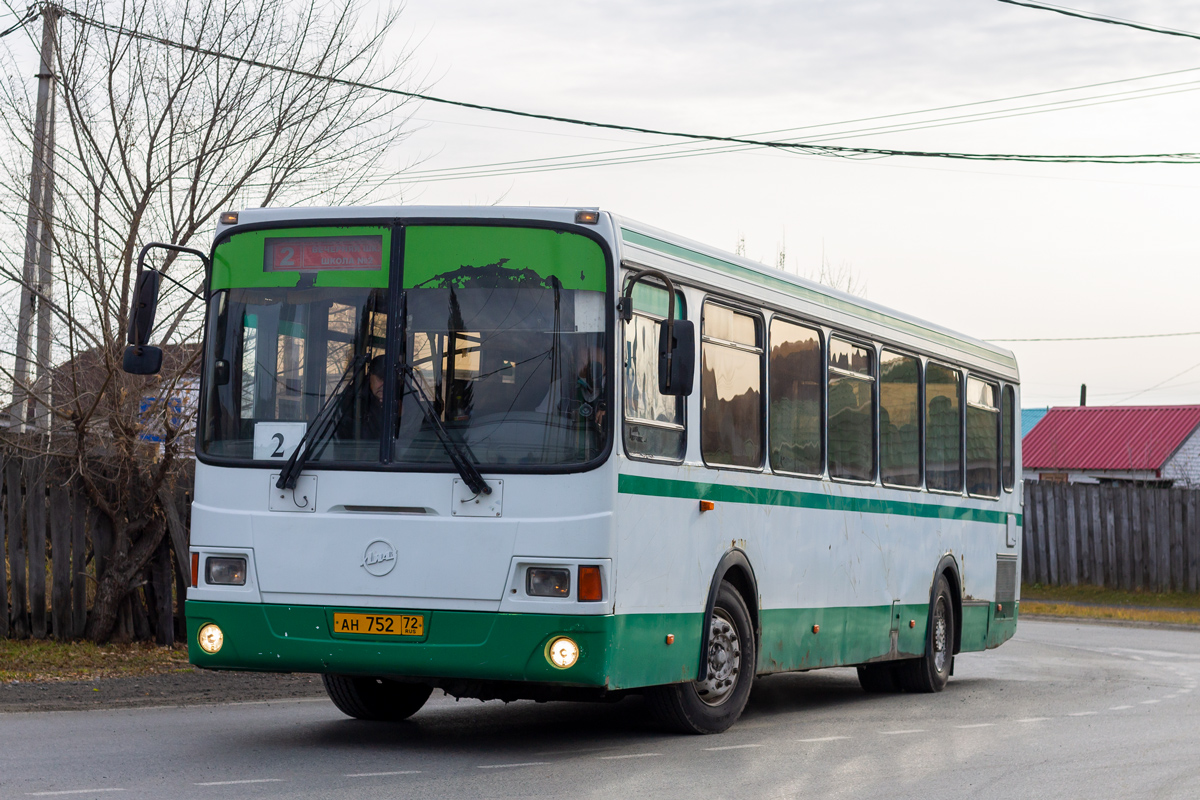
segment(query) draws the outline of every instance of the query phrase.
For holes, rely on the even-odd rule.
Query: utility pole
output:
[[[51,325],[50,317],[52,216],[54,144],[53,133],[55,92],[53,72],[58,8],[50,3],[42,5],[43,31],[38,78],[39,82],[32,145],[32,163],[28,207],[22,289],[17,332],[12,411],[16,429],[24,432],[31,421],[34,430],[49,431],[49,410],[46,404],[49,398]],[[31,393],[29,359],[31,349],[30,336],[36,310],[37,320],[37,343],[38,388]]]

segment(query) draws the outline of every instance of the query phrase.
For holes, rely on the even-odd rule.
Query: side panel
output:
[[[693,614],[702,611],[713,569],[730,546],[743,550],[755,570],[760,596],[762,633],[758,669],[762,673],[852,664],[886,658],[916,657],[924,651],[929,597],[936,565],[947,554],[957,566],[963,582],[964,608],[962,650],[980,650],[1009,638],[1016,618],[992,627],[997,553],[1006,551],[1006,515],[1001,501],[978,500],[776,476],[626,462],[618,483],[617,559],[621,578],[617,614]],[[716,508],[701,513],[699,499],[711,500]]]

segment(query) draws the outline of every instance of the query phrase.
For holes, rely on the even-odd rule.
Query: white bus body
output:
[[[1021,513],[1018,372],[1009,352],[790,275],[604,212],[577,216],[579,209],[368,207],[335,209],[253,209],[218,229],[214,253],[210,313],[191,533],[196,575],[186,603],[193,664],[206,668],[314,672],[343,677],[339,706],[371,717],[370,698],[344,695],[356,678],[378,678],[478,697],[585,696],[666,686],[703,693],[729,658],[755,654],[733,679],[746,687],[754,674],[864,664],[864,687],[916,686],[901,670],[933,655],[932,609],[941,584],[949,596],[941,671],[947,676],[955,652],[996,647],[1014,634],[1017,616]],[[344,265],[291,273],[271,267],[295,263],[276,251],[313,235],[338,259],[341,229],[374,247],[365,231],[382,230],[383,270],[400,276],[409,257],[415,265],[424,235],[480,227],[494,238],[511,229],[585,238],[608,274],[587,278],[573,294],[574,335],[606,351],[595,359],[610,366],[594,400],[572,400],[573,413],[594,414],[579,464],[531,468],[481,464],[491,495],[477,495],[433,443],[430,469],[406,465],[401,433],[386,449],[390,464],[307,461],[292,488],[276,488],[279,477],[318,405],[348,362],[351,340],[316,344],[312,316],[269,320],[273,302],[292,309],[306,296],[329,307],[325,328],[333,332],[340,288],[321,289]],[[637,369],[633,323],[623,321],[616,304],[630,274],[647,267],[669,276],[696,331],[696,390],[680,400],[681,422],[626,422],[635,405],[669,407],[670,399],[629,399]],[[512,375],[488,371],[488,332],[451,330],[447,354],[435,359],[437,336],[412,331],[427,299],[411,290],[401,320],[397,293],[418,283],[394,278],[373,288],[381,326],[371,341],[407,336],[392,364],[423,355],[437,412],[452,429],[498,393],[523,390],[521,359],[494,361]],[[818,474],[792,475],[772,467],[772,345],[775,318],[819,333],[820,397]],[[959,489],[935,492],[926,476],[934,446],[912,437],[934,425],[929,401],[949,383],[923,389],[932,362],[948,367],[956,382]],[[846,420],[870,420],[870,477],[842,479],[830,476],[829,387],[844,374],[871,407],[847,407]],[[704,436],[725,436],[707,402],[756,402],[761,442],[734,443],[736,465],[707,465]],[[926,375],[895,389],[921,399],[907,434],[881,430],[881,404],[901,395],[881,386],[881,357]],[[713,609],[724,583],[741,596],[754,631],[718,654]],[[919,454],[920,470],[897,479],[915,486],[884,486],[880,454],[883,440]],[[725,352],[747,390],[731,396],[703,371]],[[533,424],[546,401],[506,420],[512,438],[551,436]],[[703,326],[729,313],[756,343],[727,341]],[[554,294],[555,349],[560,305],[567,306],[565,268],[538,286]],[[401,379],[377,402],[386,410],[407,403],[413,391]],[[232,242],[248,253],[251,240],[274,254],[230,267]],[[629,451],[660,433],[683,454]],[[407,633],[349,628],[350,622],[381,626],[388,617],[413,628]],[[991,489],[973,496],[961,476],[978,467]],[[236,410],[259,401],[270,391],[273,419]],[[831,341],[861,361],[829,367]],[[563,638],[577,648],[565,669],[551,647]],[[305,370],[319,369],[317,397],[299,385]],[[487,450],[490,430],[462,435],[472,448]],[[839,427],[833,445],[840,455],[856,446]],[[727,722],[685,721],[684,729],[720,730]],[[995,448],[977,434],[995,415]],[[662,317],[635,304],[636,318],[647,324]],[[468,291],[449,289],[451,317]],[[278,359],[264,383],[263,356]],[[534,584],[563,574],[566,586]],[[746,366],[758,358],[758,383]],[[501,260],[496,271],[523,266]]]

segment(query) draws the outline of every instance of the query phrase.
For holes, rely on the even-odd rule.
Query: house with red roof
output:
[[[1022,464],[1025,479],[1079,483],[1136,483],[1163,487],[1200,486],[1200,405],[1179,406],[1107,407],[1052,407],[1022,440]]]

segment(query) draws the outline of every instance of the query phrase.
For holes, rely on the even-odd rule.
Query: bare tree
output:
[[[381,184],[400,170],[397,148],[409,130],[403,99],[354,84],[397,86],[411,81],[407,42],[397,42],[399,9],[365,20],[357,0],[332,4],[283,0],[81,0],[61,9],[56,66],[57,117],[53,233],[54,289],[37,301],[50,304],[55,328],[53,363],[28,389],[52,412],[50,436],[4,435],[9,451],[46,454],[70,465],[71,478],[112,525],[113,543],[88,616],[86,637],[102,642],[112,635],[120,603],[163,539],[171,499],[185,467],[191,409],[167,409],[165,399],[195,392],[204,310],[203,296],[165,283],[156,330],[166,353],[163,372],[155,380],[128,376],[120,368],[138,251],[151,240],[208,249],[202,242],[220,212],[231,208],[316,202],[330,206],[378,199]],[[32,143],[32,100],[25,84],[11,77],[0,86],[0,123],[11,145],[0,151],[1,223],[15,231],[22,222]],[[156,265],[185,286],[202,287],[202,268],[195,258],[170,256]],[[9,298],[24,284],[21,253],[0,242],[0,275]],[[8,45],[5,74],[19,76],[18,55]],[[10,410],[18,424],[28,413],[24,407]],[[268,70],[249,61],[281,66]]]

